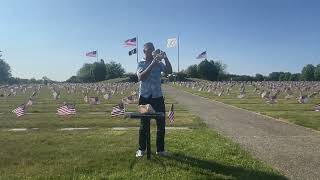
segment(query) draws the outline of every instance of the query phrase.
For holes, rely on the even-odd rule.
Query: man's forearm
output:
[[[142,81],[147,79],[150,74],[152,69],[154,65],[152,62],[145,70],[137,74],[139,82],[140,81]]]
[[[166,68],[166,72],[164,73],[168,74],[172,74],[172,66],[168,58],[166,57],[163,59],[165,60]]]

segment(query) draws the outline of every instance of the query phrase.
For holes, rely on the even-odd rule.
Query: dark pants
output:
[[[164,147],[165,127],[165,117],[160,117],[162,118],[156,118],[157,130],[156,144],[157,148],[157,152],[158,152],[164,151]],[[153,98],[150,96],[149,98],[145,98],[141,96],[140,95],[139,101],[139,105],[141,105],[150,104],[156,112],[161,112],[165,113],[165,109],[164,98],[162,97],[157,98]],[[141,118],[140,124],[139,137],[139,149],[145,151],[146,149],[146,145],[147,131],[150,127],[150,118],[149,118],[143,117],[145,118]]]

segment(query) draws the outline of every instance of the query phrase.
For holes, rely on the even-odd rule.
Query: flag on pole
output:
[[[124,43],[124,47],[127,47],[136,46],[137,40],[136,42],[136,37],[134,37],[134,38],[126,40]]]
[[[34,105],[33,104],[33,102],[31,98],[27,101],[26,106],[26,107]]]
[[[70,105],[65,104],[67,105],[63,105],[57,108],[57,114],[62,116],[69,115],[74,115],[76,114],[76,110],[74,105],[68,104]]]
[[[29,97],[32,98],[34,97],[38,94],[37,91],[33,91],[32,95]]]
[[[26,107],[25,104],[23,104],[17,107],[17,108],[12,111],[12,112],[16,114],[17,118],[21,117],[21,116],[25,115],[25,111]]]
[[[137,49],[136,48],[128,52],[129,56],[130,56],[137,53]]]
[[[97,51],[92,51],[87,53],[86,52],[86,56],[91,57],[96,57],[97,55]]]
[[[314,106],[315,111],[320,111],[320,104],[318,104]]]
[[[168,114],[168,117],[170,121],[170,123],[173,123],[175,119],[174,114],[174,106],[172,103],[170,110]]]
[[[121,103],[115,106],[113,106],[111,114],[112,118],[113,117],[121,115],[124,115],[125,113],[125,108],[123,103]]]
[[[170,38],[168,39],[167,40],[167,48],[171,48],[176,47],[177,43],[177,38]]]
[[[201,59],[205,58],[206,60],[207,56],[207,52],[205,51],[203,52],[196,57],[196,59]]]

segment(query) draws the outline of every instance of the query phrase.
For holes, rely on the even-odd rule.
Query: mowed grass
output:
[[[239,86],[233,87],[229,95],[225,94],[219,97],[213,92],[202,91],[198,91],[199,88],[189,88],[177,85],[172,85],[175,87],[194,94],[211,99],[235,106],[241,108],[252,111],[256,112],[289,122],[299,125],[314,129],[320,131],[320,112],[314,111],[314,105],[320,103],[320,96],[317,96],[311,99],[311,101],[307,104],[300,104],[295,97],[299,97],[298,96],[297,91],[294,98],[287,100],[284,98],[285,94],[281,94],[278,98],[278,102],[273,104],[269,104],[264,101],[260,96],[253,92],[254,87],[250,86],[246,86],[246,95],[243,99],[236,98],[239,94]]]
[[[11,110],[26,100],[31,91],[1,100],[0,107],[0,179],[260,179],[286,179],[282,175],[271,167],[256,159],[226,138],[207,128],[200,119],[187,112],[182,105],[178,104],[171,98],[166,96],[167,111],[172,103],[176,104],[175,115],[176,119],[173,125],[167,122],[167,126],[180,127],[190,127],[186,130],[166,130],[166,149],[171,155],[167,157],[159,157],[154,155],[156,130],[154,120],[152,124],[152,146],[153,154],[152,159],[148,160],[144,157],[140,159],[135,159],[138,141],[138,131],[134,128],[123,131],[112,130],[113,127],[138,127],[140,123],[136,120],[125,120],[121,118],[110,118],[111,107],[131,91],[115,96],[109,101],[102,100],[101,105],[91,106],[84,103],[81,93],[68,94],[63,90],[59,101],[53,101],[49,89],[43,88],[33,105],[24,117],[17,119]],[[77,116],[66,118],[56,117],[56,107],[64,101],[71,101],[76,102]],[[58,130],[67,127],[88,127],[90,130],[64,131]],[[22,132],[12,132],[7,130],[20,127],[27,128],[40,128],[36,130],[30,130]],[[135,111],[136,105],[129,105],[129,111]]]

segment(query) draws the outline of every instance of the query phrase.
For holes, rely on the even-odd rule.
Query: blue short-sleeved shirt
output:
[[[161,72],[164,72],[165,68],[165,66],[161,61],[159,64],[152,69],[150,74],[146,80],[140,81],[139,92],[139,96],[141,96],[147,98],[151,96],[153,97],[151,98],[157,98],[163,96],[162,90],[161,87]],[[150,65],[151,61],[147,61],[143,60],[138,63],[137,72],[138,73],[142,72],[143,71]]]

